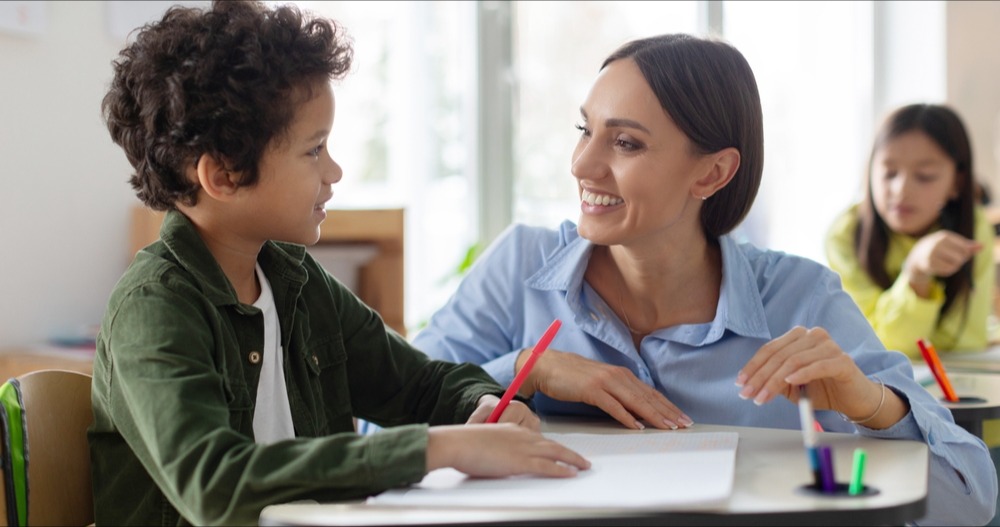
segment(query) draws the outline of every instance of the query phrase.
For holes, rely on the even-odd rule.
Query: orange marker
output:
[[[928,365],[933,375],[941,388],[946,400],[950,402],[958,402],[959,400],[947,376],[944,368],[933,345],[923,339],[919,339],[917,343],[925,361]]]

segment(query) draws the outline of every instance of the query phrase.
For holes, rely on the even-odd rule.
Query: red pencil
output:
[[[947,401],[952,402],[958,402],[959,400],[948,378],[942,363],[941,363],[936,351],[932,344],[920,338],[917,342],[924,359],[942,390]]]
[[[501,399],[486,421],[488,423],[496,423],[514,396],[518,391],[539,357],[548,347],[561,325],[560,320],[556,319],[551,324],[534,347],[529,357],[503,395]]]

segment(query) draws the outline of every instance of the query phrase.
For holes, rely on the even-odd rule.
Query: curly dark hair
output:
[[[257,1],[214,1],[210,8],[171,7],[159,21],[142,26],[133,42],[125,47],[113,63],[114,76],[102,103],[102,113],[114,142],[122,147],[136,172],[128,179],[140,200],[153,210],[172,210],[177,202],[190,206],[196,203],[199,184],[186,177],[186,171],[204,154],[212,154],[225,162],[228,169],[242,174],[241,186],[253,186],[259,179],[259,161],[270,141],[283,138],[303,97],[294,97],[296,90],[310,87],[316,82],[342,78],[349,71],[353,56],[352,43],[336,21],[309,16],[293,6],[268,7]]]

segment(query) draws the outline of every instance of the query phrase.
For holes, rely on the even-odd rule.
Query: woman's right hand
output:
[[[675,429],[693,424],[691,419],[659,392],[641,381],[627,368],[605,364],[571,353],[548,349],[538,359],[519,394],[529,398],[536,390],[556,400],[585,403],[600,408],[627,427],[634,429],[645,428],[636,418],[638,417],[660,429]],[[516,368],[519,372],[531,352],[526,349],[520,353],[516,362]]]
[[[502,477],[526,474],[550,477],[571,477],[576,475],[578,470],[590,469],[590,462],[566,446],[546,438],[540,433],[512,423],[430,426],[427,448],[427,470],[450,467],[471,476],[482,477]]]
[[[948,277],[954,274],[983,248],[980,242],[966,238],[954,232],[946,230],[940,230],[922,237],[914,246],[908,255],[904,265],[910,277],[910,283],[919,296],[925,297],[929,296],[929,289],[932,281],[937,277]]]

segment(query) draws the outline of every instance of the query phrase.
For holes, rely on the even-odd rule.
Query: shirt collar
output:
[[[731,236],[725,235],[718,238],[722,254],[723,276],[719,301],[715,317],[697,343],[702,345],[717,341],[722,338],[726,329],[743,336],[770,340],[771,336],[766,320],[763,303],[757,285],[757,278],[746,254]],[[575,304],[580,296],[585,270],[594,246],[589,240],[579,236],[573,223],[567,220],[560,227],[560,235],[565,240],[540,269],[527,279],[526,286],[538,290],[566,291],[569,303]]]
[[[240,304],[233,287],[202,239],[194,225],[183,213],[172,209],[165,215],[159,234],[162,241],[181,267],[191,274],[200,285],[205,295],[217,306]],[[305,254],[305,247],[300,245],[274,242],[270,241],[264,244],[258,257],[258,262],[270,279],[280,278],[303,285],[308,275],[301,265]]]

